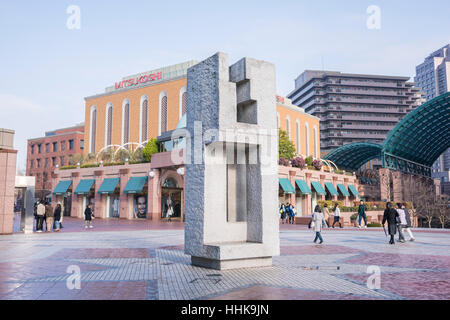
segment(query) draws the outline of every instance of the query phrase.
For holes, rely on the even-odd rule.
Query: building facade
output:
[[[338,72],[306,70],[295,81],[295,88],[288,96],[294,104],[302,108],[308,113],[320,118],[320,141],[322,152],[326,153],[343,145],[354,142],[365,142],[382,143],[392,129],[405,115],[423,102],[420,90],[415,87],[414,83],[408,82],[409,77],[403,77],[357,74],[350,74]]]
[[[52,175],[53,194],[52,201],[61,202],[64,206],[66,215],[82,217],[87,203],[91,203],[97,216],[103,218],[125,218],[129,219],[142,218],[157,220],[173,219],[184,220],[184,144],[172,141],[171,134],[174,129],[186,127],[186,103],[187,69],[195,64],[195,60],[126,77],[105,90],[105,92],[85,98],[84,149],[84,156],[97,155],[108,149],[126,148],[132,150],[143,146],[150,138],[157,138],[160,143],[160,152],[153,155],[149,163],[111,165],[106,163],[99,162],[87,168],[57,168]],[[276,109],[279,128],[287,131],[296,148],[298,155],[320,158],[320,135],[319,118],[306,113],[303,109],[293,105],[290,99],[276,95]],[[312,200],[305,197],[300,204],[305,215],[311,212]],[[172,158],[173,149],[179,149],[181,156],[176,164]]]
[[[186,79],[187,69],[196,63],[194,60],[183,63],[126,77],[113,86],[106,88],[105,92],[85,98],[85,139],[86,147],[84,151],[85,155],[92,153],[97,153],[109,146],[116,146],[135,147],[151,138],[155,138],[163,133],[174,129],[185,112],[186,104]]]
[[[416,72],[415,81],[422,89],[424,91],[426,100],[430,100],[437,96],[450,91],[450,44],[447,45],[435,51],[425,58],[424,62],[416,66]],[[450,149],[447,149],[433,165],[432,168],[432,177],[441,181],[442,193],[449,194],[450,196]]]
[[[113,86],[106,88],[106,92],[85,98],[85,145],[84,154],[97,154],[110,146],[116,147],[121,146],[135,148],[151,138],[155,138],[176,128],[181,118],[186,112],[186,101],[187,69],[196,63],[194,60],[131,76],[124,78]],[[278,127],[286,131],[296,147],[297,153],[304,156],[320,157],[319,118],[306,113],[303,109],[293,105],[290,99],[276,95],[277,107]]]
[[[51,193],[52,187],[51,174],[58,167],[68,165],[70,157],[77,154],[82,155],[84,148],[84,122],[75,126],[46,132],[44,137],[28,139],[27,146],[27,159],[26,176],[36,176],[36,182],[35,189],[37,198],[43,198],[47,196]]]

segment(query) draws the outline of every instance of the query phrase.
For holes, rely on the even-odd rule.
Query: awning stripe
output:
[[[356,197],[360,197],[360,196],[354,185],[349,185],[348,187],[351,193]]]
[[[95,182],[95,179],[83,179],[85,180],[81,180],[75,190],[74,194],[87,194],[91,191],[90,190]]]
[[[334,186],[331,182],[325,182],[325,185],[327,189],[332,196],[337,196],[338,194],[338,193]]]
[[[295,180],[296,184],[302,193],[303,194],[312,194],[311,190],[307,184],[304,180],[297,179]]]
[[[142,193],[143,188],[148,179],[147,175],[143,177],[131,177],[126,186],[123,192],[127,194],[129,194]]]
[[[99,194],[113,194],[120,180],[120,178],[107,178],[105,179],[104,179],[98,191]]]
[[[296,192],[294,188],[290,182],[289,179],[285,178],[279,178],[279,183],[281,186],[284,192],[284,193],[291,194],[295,194]]]
[[[347,190],[345,186],[342,184],[337,184],[338,189],[344,197],[345,196],[350,196],[350,194]]]
[[[315,181],[311,181],[311,184],[315,190],[319,195],[326,195],[326,193],[322,186],[321,186],[320,182]]]
[[[72,180],[68,180],[64,181],[60,181],[56,187],[53,192],[53,194],[58,195],[60,195],[65,194],[72,183]]]

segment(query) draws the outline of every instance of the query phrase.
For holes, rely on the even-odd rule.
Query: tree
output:
[[[286,131],[280,129],[279,132],[279,143],[278,158],[284,158],[288,160],[292,159],[295,155],[296,151],[295,147],[292,141],[290,140],[288,135]]]
[[[157,139],[153,138],[151,138],[147,143],[142,152],[143,157],[146,162],[150,162],[151,160],[152,155],[159,152],[159,145]]]
[[[437,219],[438,217],[440,224],[441,222],[441,228],[445,228],[446,223],[450,220],[450,210],[449,203],[447,198],[441,196],[436,199],[435,206],[435,215]]]

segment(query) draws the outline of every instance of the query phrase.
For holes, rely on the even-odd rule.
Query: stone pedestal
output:
[[[213,56],[188,69],[187,92],[187,129],[191,138],[187,141],[186,168],[186,196],[185,253],[191,256],[192,265],[216,269],[228,269],[271,265],[273,256],[279,255],[279,228],[277,211],[278,169],[277,161],[278,139],[275,98],[275,68],[271,63],[245,58],[229,67],[227,54],[218,53]]]
[[[13,231],[14,209],[14,193],[15,187],[16,165],[17,151],[8,149],[0,149],[0,234],[11,234]]]

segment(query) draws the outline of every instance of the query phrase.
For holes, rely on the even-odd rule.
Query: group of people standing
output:
[[[402,243],[406,241],[403,232],[403,230],[407,231],[411,241],[415,240],[411,230],[411,220],[409,212],[405,204],[397,203],[397,208],[392,208],[391,203],[388,202],[385,209],[382,222],[383,228],[387,220],[388,226],[388,232],[390,236],[389,244],[395,244],[394,237],[398,229],[399,237],[398,241],[402,242]]]
[[[54,210],[49,202],[40,199],[37,203],[35,211],[36,225],[36,232],[40,233],[43,232],[44,223],[46,227],[46,232],[51,232],[53,227],[53,231],[58,232],[62,227],[62,206],[60,202],[58,202]]]
[[[297,213],[297,212],[294,205],[289,203],[290,202],[286,202],[286,204],[284,204],[282,203],[280,207],[280,215],[282,223],[283,225],[286,221],[287,224],[294,224],[295,222],[295,217]]]

